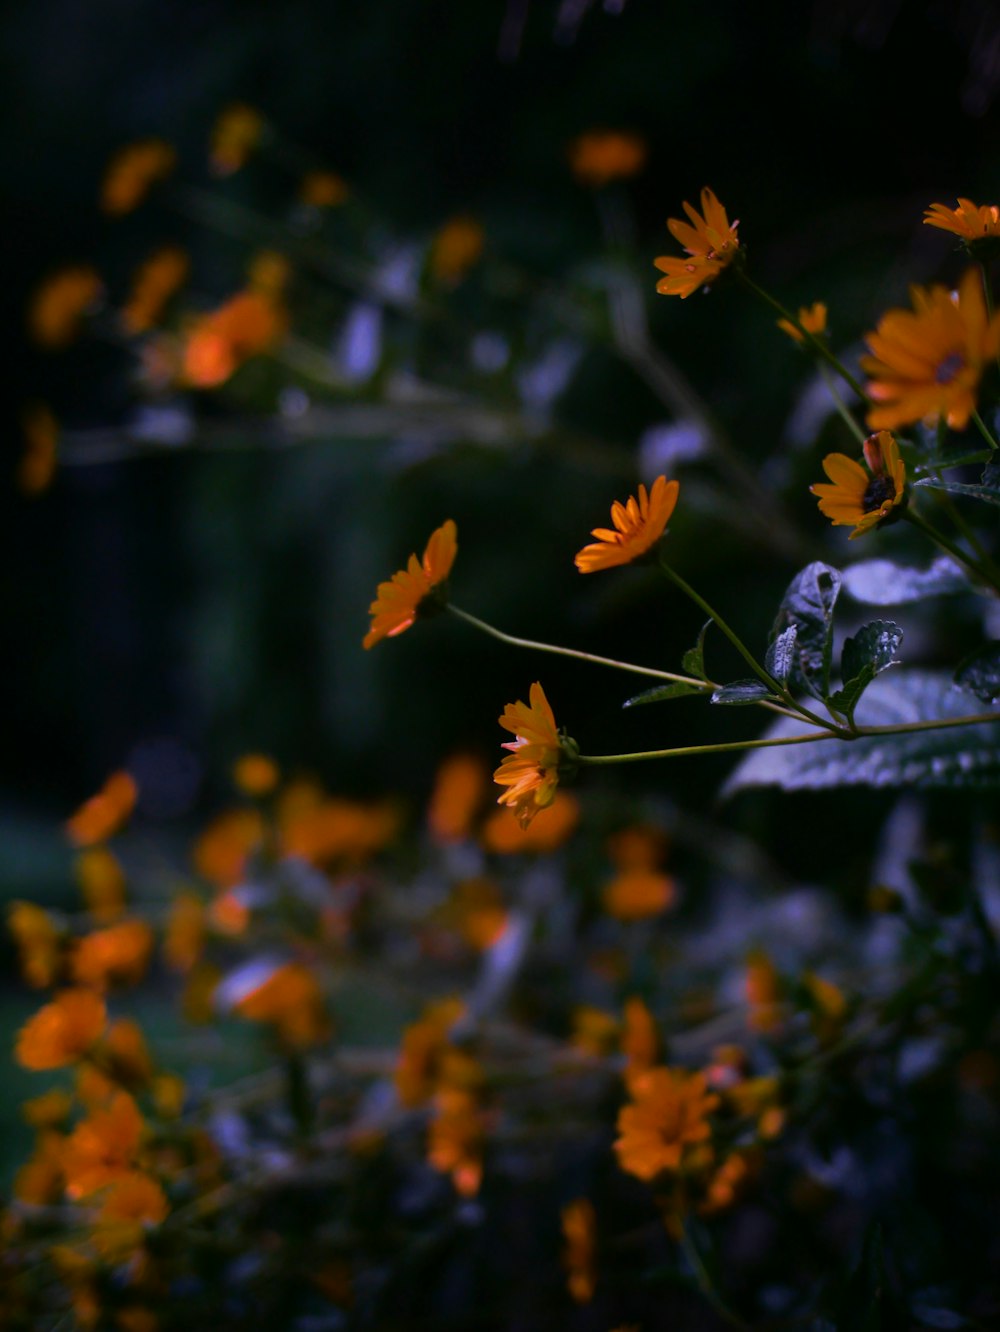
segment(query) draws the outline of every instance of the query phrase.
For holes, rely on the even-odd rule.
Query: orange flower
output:
[[[957,209],[951,209],[940,203],[932,204],[925,212],[924,223],[952,233],[969,243],[1000,237],[1000,208],[996,205],[978,206],[968,199],[959,197]]]
[[[23,1203],[38,1206],[50,1205],[59,1201],[63,1193],[64,1183],[62,1164],[63,1138],[61,1134],[51,1131],[44,1131],[38,1134],[34,1155],[18,1170],[13,1182],[13,1196]]]
[[[704,1199],[698,1210],[704,1215],[712,1215],[731,1206],[745,1189],[757,1164],[756,1156],[748,1148],[734,1151],[712,1176],[707,1186]]]
[[[402,1037],[399,1056],[393,1076],[397,1093],[402,1104],[407,1107],[419,1106],[432,1095],[439,1074],[441,1060],[448,1044],[448,1032],[463,1015],[464,1005],[460,999],[450,998],[429,1005],[419,1021],[405,1028]]]
[[[650,825],[637,824],[628,826],[613,834],[607,839],[607,852],[610,859],[619,871],[640,870],[656,870],[662,863],[668,850],[669,844],[667,836],[660,828]]]
[[[123,913],[125,896],[125,876],[119,859],[106,847],[102,845],[86,849],[77,856],[74,867],[75,875],[88,911],[94,919],[101,923],[108,923],[116,919]]]
[[[62,1088],[53,1088],[39,1096],[24,1102],[21,1107],[22,1118],[30,1125],[38,1129],[47,1129],[56,1128],[64,1124],[69,1117],[72,1107],[72,1097]]]
[[[71,1198],[80,1199],[102,1188],[131,1167],[137,1158],[144,1125],[142,1117],[132,1096],[123,1091],[117,1091],[106,1106],[96,1109],[84,1120],[80,1122],[64,1144],[63,1165],[66,1177],[66,1191]]]
[[[675,893],[674,881],[670,876],[656,871],[636,869],[623,871],[606,885],[603,892],[603,905],[608,914],[622,921],[633,921],[650,918],[667,910],[674,901]]]
[[[104,1001],[90,990],[75,988],[62,991],[23,1026],[18,1035],[15,1056],[18,1063],[27,1068],[35,1070],[53,1069],[77,1062],[92,1048],[104,1032],[107,1017]]]
[[[92,267],[79,265],[65,268],[49,277],[32,296],[27,315],[29,333],[36,343],[51,350],[68,346],[77,336],[84,315],[97,301],[102,291],[101,279]]]
[[[246,808],[226,811],[213,820],[196,841],[193,851],[193,862],[197,873],[217,888],[226,889],[237,886],[243,881],[250,856],[258,850],[264,834],[263,822],[259,810]]]
[[[777,321],[779,328],[785,332],[794,340],[801,343],[805,341],[802,329],[809,333],[818,336],[826,330],[828,313],[826,304],[822,302],[816,302],[811,306],[800,307],[798,311],[798,321],[801,329],[789,320],[783,319]]]
[[[300,857],[319,867],[335,861],[353,865],[361,864],[390,842],[398,830],[399,816],[397,809],[389,803],[368,804],[337,798],[322,798],[316,803],[306,803],[291,809],[288,803],[283,803],[279,813],[279,839],[282,855]]]
[[[138,789],[135,781],[127,771],[118,771],[109,777],[101,791],[85,802],[67,822],[66,831],[70,840],[78,847],[88,847],[104,841],[115,834],[131,815],[138,797]]]
[[[101,1051],[102,1061],[110,1070],[115,1082],[132,1090],[144,1088],[150,1081],[153,1071],[153,1063],[141,1028],[135,1020],[121,1017],[112,1023]]]
[[[677,1170],[681,1165],[687,1147],[708,1141],[711,1131],[707,1116],[719,1104],[719,1097],[706,1089],[706,1077],[702,1074],[690,1074],[681,1069],[653,1068],[632,1086],[633,1102],[620,1111],[618,1119],[619,1136],[615,1148],[621,1169],[648,1182],[665,1170]]]
[[[27,983],[34,988],[46,988],[54,982],[59,973],[62,959],[62,933],[49,913],[32,903],[14,901],[8,909],[8,927],[18,945],[22,975]]]
[[[22,493],[29,496],[38,496],[48,489],[56,472],[58,457],[59,428],[55,417],[45,403],[36,402],[26,405],[21,414],[21,423],[24,441],[24,450],[17,469],[17,484]]]
[[[449,519],[432,534],[426,545],[422,561],[418,561],[416,554],[411,554],[407,568],[394,574],[391,579],[378,585],[376,600],[370,605],[371,627],[362,642],[367,650],[386,637],[395,637],[410,627],[419,616],[428,614],[445,604],[446,592],[445,585],[457,553],[457,530],[454,521]]]
[[[153,933],[147,922],[131,919],[91,933],[77,942],[71,961],[72,977],[79,983],[103,991],[113,984],[134,985],[140,980],[146,971],[153,945]]]
[[[870,379],[867,388],[874,405],[866,418],[873,429],[891,429],[923,420],[934,422],[943,416],[951,429],[964,430],[976,408],[979,383],[984,369],[1000,352],[1000,313],[988,318],[979,272],[970,268],[962,278],[956,298],[944,286],[910,288],[914,311],[892,309],[881,318],[877,330],[864,338],[874,355],[861,357],[861,366]]]
[[[248,286],[273,301],[278,301],[283,295],[288,285],[291,275],[291,265],[288,259],[278,251],[262,250],[255,254],[249,266],[247,276]]]
[[[777,970],[768,955],[761,950],[755,950],[748,959],[745,980],[746,999],[749,1007],[748,1024],[751,1029],[760,1032],[770,1032],[779,1025],[781,1016],[781,983]]]
[[[283,1041],[294,1046],[307,1046],[328,1039],[330,1032],[330,1024],[325,1009],[322,991],[313,973],[302,964],[293,962],[278,967],[261,983],[234,1004],[234,1011],[248,1020],[272,1024]]]
[[[578,1303],[588,1303],[592,1300],[596,1286],[596,1214],[593,1205],[589,1200],[581,1198],[573,1201],[561,1210],[562,1231],[565,1243],[563,1251],[563,1265],[567,1273],[567,1287],[572,1298]]]
[[[238,790],[251,797],[261,797],[271,792],[277,784],[280,776],[279,769],[272,759],[262,754],[247,754],[238,759],[232,768],[232,779]]]
[[[258,111],[246,104],[232,104],[220,115],[213,129],[210,152],[211,165],[216,174],[224,176],[232,174],[242,167],[259,144],[264,130],[264,119]]]
[[[434,1169],[450,1175],[456,1191],[463,1197],[472,1197],[478,1192],[482,1177],[482,1146],[484,1135],[484,1122],[475,1095],[468,1091],[447,1087],[438,1092],[435,1098],[435,1114],[428,1131],[428,1160]]]
[[[502,743],[502,747],[512,752],[494,773],[494,782],[507,788],[498,799],[498,804],[511,806],[522,828],[527,828],[538,812],[554,803],[559,777],[559,769],[563,754],[563,742],[557,729],[553,713],[540,683],[536,682],[530,687],[529,706],[520,701],[507,705],[499,720],[500,725],[515,736],[515,741]]]
[[[892,512],[904,500],[906,475],[896,440],[888,431],[881,431],[864,442],[863,450],[871,475],[855,460],[843,454],[829,454],[823,461],[823,468],[832,484],[815,484],[809,488],[819,498],[819,509],[835,525],[854,525],[854,530],[848,539],[854,539],[869,531]]]
[[[163,947],[163,956],[166,963],[172,970],[184,973],[190,972],[201,955],[204,946],[205,926],[205,908],[201,899],[191,891],[182,891],[175,896],[171,905]]]
[[[331,208],[339,206],[346,201],[350,194],[350,190],[346,182],[338,175],[330,171],[318,170],[307,174],[301,183],[300,196],[301,202],[308,207],[317,208]]]
[[[439,767],[429,805],[427,818],[432,835],[436,841],[446,843],[464,840],[469,835],[473,821],[483,802],[487,791],[488,772],[482,761],[470,755],[459,754],[446,759]]]
[[[121,312],[122,322],[128,332],[134,334],[146,332],[158,323],[168,302],[186,281],[190,270],[188,255],[177,245],[166,245],[155,251],[139,267],[133,276],[131,290]]]
[[[648,494],[644,485],[638,486],[638,499],[630,497],[625,505],[615,501],[610,512],[615,529],[597,528],[591,533],[599,540],[584,547],[575,557],[575,565],[581,573],[588,573],[629,563],[647,554],[661,538],[676,505],[679,489],[679,481],[668,481],[662,474],[654,482]]]
[[[467,216],[457,216],[446,222],[435,235],[432,243],[428,262],[431,275],[437,281],[446,285],[456,286],[481,256],[485,238],[482,226],[474,218]]]
[[[627,1065],[626,1076],[640,1074],[653,1067],[658,1056],[660,1043],[658,1029],[650,1010],[640,998],[633,996],[626,1001],[624,1007],[620,1043]]]
[[[569,145],[569,159],[572,172],[580,184],[599,190],[614,180],[634,176],[643,168],[647,155],[647,145],[639,135],[628,132],[608,130],[591,130],[580,135]]]
[[[223,383],[246,361],[269,350],[286,333],[287,316],[275,300],[259,291],[247,290],[238,293],[214,311],[197,321],[185,342],[180,375],[181,381],[192,387],[204,389],[217,387]]]
[[[153,185],[170,174],[175,167],[177,154],[170,144],[160,139],[150,138],[125,146],[114,155],[109,163],[102,183],[100,205],[104,212],[118,216],[131,212],[142,202]]]
[[[121,1262],[132,1254],[143,1242],[147,1231],[162,1222],[169,1213],[169,1205],[162,1188],[154,1178],[139,1171],[128,1171],[121,1174],[107,1189],[97,1216],[94,1231],[94,1243],[99,1254],[108,1262]]]
[[[503,855],[524,854],[550,854],[564,844],[575,830],[580,818],[580,803],[573,795],[557,791],[552,804],[535,815],[528,826],[515,817],[517,810],[498,809],[485,823],[481,832],[482,845],[489,851]]]
[[[738,221],[730,225],[725,208],[721,205],[712,191],[706,187],[701,192],[701,215],[688,202],[683,205],[690,222],[670,218],[667,224],[671,233],[687,252],[688,259],[665,256],[654,261],[656,267],[667,275],[656,283],[658,293],[686,297],[713,281],[736,257],[739,251],[737,235]]]

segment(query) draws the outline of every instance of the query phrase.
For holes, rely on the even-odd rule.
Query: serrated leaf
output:
[[[796,624],[792,624],[774,638],[768,647],[765,659],[765,667],[768,673],[782,684],[786,683],[795,665],[795,647],[799,628]]]
[[[678,681],[670,684],[653,688],[630,698],[623,703],[622,708],[638,706],[662,701],[702,692],[697,686]]]
[[[978,499],[989,504],[1000,507],[1000,465],[990,464],[984,470],[981,483],[966,483],[956,482],[941,478],[923,478],[913,483],[915,488],[920,487],[935,490],[945,491],[951,494]]]
[[[850,719],[865,690],[880,673],[895,663],[895,655],[903,636],[903,630],[893,622],[878,620],[864,625],[855,636],[847,638],[843,646],[841,668],[842,688],[828,698],[829,705]]]
[[[749,705],[774,697],[766,685],[755,679],[745,679],[728,684],[714,691],[710,700],[713,704],[720,704],[740,706]]]
[[[777,786],[786,790],[814,790],[863,785],[878,787],[910,787],[926,789],[1000,789],[1000,709],[996,721],[959,728],[928,730],[893,736],[861,737],[850,742],[833,738],[777,748],[763,748],[747,754],[726,783],[724,796],[748,787]],[[945,672],[907,670],[878,678],[867,690],[856,712],[861,725],[888,725],[977,714],[986,711],[977,696],[955,685]],[[766,733],[769,739],[803,733],[802,723],[781,717]]]
[[[899,565],[890,560],[879,558],[858,562],[843,571],[843,588],[854,600],[866,605],[883,606],[900,605],[918,601],[930,596],[970,590],[970,581],[958,563],[947,556],[939,556],[925,570]]]
[[[702,627],[695,646],[684,653],[682,660],[682,669],[689,674],[702,679],[707,679],[704,662],[704,642],[706,633],[712,622],[710,619]]]
[[[957,684],[970,691],[980,699],[988,703],[1000,699],[1000,642],[992,641],[966,657],[956,670],[954,679]]]
[[[806,690],[815,697],[825,699],[829,691],[834,607],[840,590],[842,578],[838,570],[821,562],[813,562],[798,573],[789,586],[782,601],[771,634],[772,643],[794,624],[797,631],[790,678],[793,685]]]

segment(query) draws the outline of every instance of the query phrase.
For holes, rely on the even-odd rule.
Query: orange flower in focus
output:
[[[134,779],[125,771],[119,771],[112,774],[106,781],[102,790],[85,802],[67,822],[66,831],[70,840],[78,847],[89,847],[106,840],[115,834],[132,814],[138,797],[138,789]]]
[[[146,332],[159,322],[167,304],[186,281],[190,270],[188,255],[177,245],[166,245],[157,250],[142,263],[134,274],[130,293],[121,311],[122,322],[127,332],[134,334]]]
[[[923,420],[933,422],[943,417],[951,429],[964,430],[976,408],[979,383],[984,369],[1000,352],[1000,313],[988,317],[979,272],[970,268],[962,278],[956,298],[944,286],[911,287],[912,312],[896,308],[883,315],[876,331],[864,337],[873,355],[861,357],[861,367],[869,377],[867,390],[874,403],[866,418],[873,430],[889,430]]]
[[[800,307],[798,311],[798,322],[801,328],[796,326],[792,321],[784,319],[777,321],[777,326],[795,341],[801,343],[805,341],[802,330],[815,336],[822,334],[827,328],[827,305],[822,302],[815,302],[812,306]]]
[[[205,389],[217,387],[226,381],[244,362],[271,349],[287,330],[287,317],[283,309],[271,299],[258,291],[247,290],[236,294],[220,307],[198,320],[185,341],[180,379],[191,387]]]
[[[457,530],[455,522],[449,519],[430,536],[421,561],[411,553],[407,567],[378,585],[376,598],[370,605],[371,627],[362,642],[367,650],[386,637],[394,637],[409,628],[419,616],[440,608],[444,603],[444,585],[451,571],[457,552]]]
[[[91,933],[78,941],[71,957],[71,969],[73,977],[78,983],[103,991],[113,985],[133,985],[143,978],[148,965],[153,945],[153,933],[147,922],[131,919]]]
[[[597,528],[591,533],[599,540],[584,547],[575,557],[575,565],[581,573],[588,573],[629,563],[647,554],[661,538],[677,502],[679,483],[660,476],[654,482],[648,494],[643,483],[638,486],[638,499],[630,497],[625,505],[615,501],[610,512],[615,529]]]
[[[481,256],[485,238],[482,226],[473,218],[466,216],[457,216],[446,222],[435,235],[432,243],[428,262],[431,275],[438,282],[452,286],[457,285]]]
[[[29,496],[38,496],[48,489],[56,472],[58,457],[59,428],[56,419],[45,403],[36,402],[26,405],[21,414],[21,424],[24,442],[24,449],[17,471],[17,485],[22,493]]]
[[[197,840],[193,852],[194,867],[200,876],[221,890],[231,888],[243,883],[249,857],[259,849],[265,828],[260,813],[255,809],[238,809],[225,812],[213,820]]]
[[[654,1066],[659,1055],[660,1040],[655,1021],[648,1007],[640,998],[633,996],[625,1002],[620,1042],[621,1051],[627,1061],[626,1077],[643,1073]]]
[[[177,154],[170,144],[160,139],[150,138],[125,146],[113,156],[106,170],[101,189],[100,204],[102,211],[118,217],[131,212],[143,201],[154,184],[167,177],[176,165]]]
[[[622,921],[635,921],[649,918],[661,914],[671,906],[675,898],[674,880],[668,875],[650,870],[633,869],[621,872],[605,886],[602,896],[604,907],[608,914]]]
[[[507,788],[496,803],[511,807],[522,829],[526,829],[538,813],[553,803],[559,779],[559,769],[563,754],[563,742],[557,729],[553,713],[540,683],[535,681],[530,688],[528,706],[521,701],[507,705],[499,720],[500,725],[515,736],[515,741],[502,743],[502,748],[512,751],[494,773],[494,782]]]
[[[906,472],[896,441],[888,431],[881,431],[864,442],[863,453],[872,475],[867,474],[860,463],[844,454],[829,454],[823,460],[823,468],[832,484],[819,483],[810,487],[811,492],[819,497],[819,510],[835,525],[854,525],[854,530],[848,538],[852,540],[864,534],[890,515],[892,511],[905,497]]]
[[[402,1037],[399,1056],[393,1076],[397,1093],[402,1104],[409,1108],[422,1104],[432,1095],[439,1073],[441,1060],[448,1043],[448,1032],[463,1015],[464,1006],[461,1000],[454,998],[430,1004],[419,1021],[405,1028]]]
[[[349,185],[339,176],[331,171],[320,170],[308,173],[303,179],[300,191],[301,202],[308,207],[320,209],[337,207],[346,201],[350,194]]]
[[[330,1036],[330,1023],[326,1013],[322,991],[313,973],[302,964],[291,962],[279,967],[261,984],[234,1004],[234,1011],[247,1020],[271,1024],[286,1044],[299,1047],[319,1043]]]
[[[268,794],[276,787],[280,776],[279,769],[272,759],[262,754],[247,754],[238,759],[232,769],[233,784],[244,794],[253,797],[260,797]]]
[[[614,180],[632,177],[643,168],[647,155],[647,148],[644,140],[637,134],[610,130],[591,130],[580,135],[570,143],[569,156],[571,170],[580,183],[594,189],[602,188]]]
[[[77,336],[84,316],[97,301],[102,292],[101,278],[92,267],[79,265],[66,268],[52,275],[33,294],[27,312],[28,331],[32,339],[40,346],[51,349],[60,349],[70,344]]]
[[[34,988],[46,988],[53,984],[60,971],[62,959],[62,932],[47,911],[31,903],[15,901],[8,908],[8,927],[18,946],[21,971],[26,982]]]
[[[567,1285],[570,1296],[578,1303],[588,1303],[592,1300],[596,1286],[596,1214],[593,1205],[589,1200],[581,1198],[573,1201],[561,1210],[561,1225],[565,1243],[562,1257],[563,1265],[567,1273]]]
[[[260,113],[246,104],[232,104],[222,113],[213,128],[210,151],[210,162],[215,173],[223,176],[232,174],[242,167],[259,144],[264,130],[264,120]]]
[[[109,1187],[104,1195],[94,1226],[94,1241],[97,1251],[106,1262],[121,1263],[142,1245],[148,1230],[160,1224],[169,1213],[169,1204],[161,1186],[150,1176],[138,1171],[130,1171],[121,1174]]]
[[[109,923],[121,916],[124,910],[126,884],[124,872],[118,858],[106,846],[100,845],[83,850],[76,858],[74,866],[75,876],[88,911],[92,917],[100,923]]]
[[[726,211],[708,187],[701,192],[701,215],[688,202],[683,205],[690,222],[670,218],[667,224],[671,233],[687,252],[687,259],[669,256],[659,257],[653,262],[666,275],[657,282],[657,293],[686,297],[714,280],[739,254],[739,242],[737,238],[738,221],[730,225]]]
[[[473,1197],[478,1193],[482,1178],[482,1147],[484,1135],[483,1118],[475,1096],[467,1091],[444,1087],[435,1097],[435,1114],[428,1131],[428,1160],[434,1169],[450,1175],[456,1191],[463,1197]]]
[[[772,1031],[780,1024],[782,988],[777,970],[767,954],[761,950],[756,950],[748,957],[745,981],[745,992],[749,1008],[748,1025],[752,1030],[764,1033]]]
[[[618,1119],[619,1138],[614,1145],[621,1169],[645,1181],[651,1181],[664,1170],[678,1170],[687,1147],[706,1142],[712,1134],[707,1116],[719,1103],[719,1097],[707,1091],[705,1075],[661,1067],[652,1069],[632,1084],[633,1101],[620,1111]]]
[[[23,1026],[18,1035],[15,1053],[16,1061],[24,1067],[35,1070],[53,1069],[77,1062],[93,1047],[103,1034],[107,1017],[104,1001],[90,989],[74,988],[61,991]]]
[[[64,1144],[63,1163],[66,1179],[66,1191],[71,1198],[80,1199],[102,1188],[131,1167],[137,1157],[144,1125],[142,1117],[132,1096],[121,1090],[112,1096],[106,1107],[96,1109],[76,1127]]]
[[[968,243],[1000,237],[1000,208],[996,205],[978,206],[968,199],[959,197],[957,209],[951,209],[942,204],[936,203],[929,206],[923,219],[925,224],[953,233]]]
[[[470,755],[457,754],[447,759],[439,767],[429,805],[427,818],[431,833],[436,841],[444,843],[460,841],[468,837],[475,817],[483,804],[488,787],[488,772],[482,760]]]
[[[183,891],[174,896],[171,906],[163,946],[163,958],[169,968],[182,973],[190,972],[202,953],[205,935],[205,908],[201,899],[193,892]]]

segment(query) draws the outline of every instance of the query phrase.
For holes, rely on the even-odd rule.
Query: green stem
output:
[[[837,410],[847,426],[859,443],[863,444],[868,437],[863,429],[853,417],[840,396],[835,383],[826,366],[821,363],[818,368],[830,392]]]
[[[998,444],[978,411],[974,410],[972,413],[972,418],[981,434],[986,442],[992,450],[998,450]]]
[[[1000,592],[1000,587],[983,566],[931,524],[910,506],[903,511],[902,517],[920,530],[936,544],[961,563],[980,580],[995,590]]]
[[[972,528],[963,517],[958,507],[946,491],[935,491],[936,495],[956,527],[974,551],[983,569],[989,573],[995,585],[1000,585],[1000,568],[994,562],[985,547]],[[938,468],[937,475],[942,478],[942,471]]]
[[[699,1288],[706,1300],[720,1317],[732,1326],[749,1332],[749,1325],[730,1308],[716,1288],[686,1224],[681,1222],[679,1239],[680,1246],[693,1272]]]
[[[783,304],[752,280],[742,268],[737,267],[735,271],[740,280],[752,291],[775,310],[786,320],[801,333],[807,344],[831,365],[864,403],[871,405],[868,395],[851,373],[833,353],[822,339],[803,327],[799,319],[782,305]]]
[[[981,258],[977,262],[981,275],[988,322],[992,322],[994,315],[994,304],[987,265]],[[1000,369],[1000,350],[996,357],[996,364]]]

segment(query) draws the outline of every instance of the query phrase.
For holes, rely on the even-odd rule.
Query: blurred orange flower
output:
[[[471,755],[457,754],[445,760],[438,769],[427,815],[430,831],[436,841],[445,843],[459,841],[469,836],[473,822],[483,803],[488,789],[488,770],[482,760]]]
[[[260,848],[264,832],[263,821],[258,809],[240,808],[222,813],[212,821],[197,840],[193,850],[193,860],[196,871],[200,876],[220,889],[235,887],[244,881],[249,856]]]
[[[647,554],[661,538],[676,505],[679,489],[679,481],[667,481],[666,476],[658,476],[648,493],[643,483],[638,486],[638,499],[630,497],[625,505],[615,501],[610,512],[615,529],[597,528],[591,533],[599,540],[584,547],[575,557],[575,565],[581,573],[588,573],[629,563]]]
[[[210,154],[211,165],[216,174],[223,176],[233,174],[243,166],[257,147],[263,134],[265,123],[261,113],[246,104],[236,103],[226,108],[216,121],[211,137]]]
[[[480,257],[484,248],[485,234],[479,222],[468,216],[456,216],[445,223],[434,236],[429,255],[429,270],[435,280],[446,285],[457,285]]]
[[[855,539],[873,528],[905,499],[906,472],[895,438],[887,431],[881,431],[864,442],[863,450],[871,475],[854,459],[839,453],[826,455],[821,465],[832,484],[817,483],[810,487],[811,492],[819,497],[819,510],[835,525],[854,525],[849,539]]]
[[[107,1017],[104,1000],[90,989],[72,988],[60,992],[22,1027],[18,1035],[15,1056],[18,1063],[27,1068],[35,1070],[53,1069],[74,1063],[88,1053],[104,1033]]]
[[[651,1012],[641,998],[633,995],[625,1002],[620,1042],[621,1050],[626,1060],[626,1077],[635,1074],[640,1074],[653,1067],[659,1054],[660,1042],[658,1030]]]
[[[580,1005],[573,1011],[571,1042],[577,1049],[586,1054],[599,1057],[609,1054],[616,1044],[619,1028],[618,1020],[612,1015],[604,1010],[588,1005]]]
[[[622,921],[634,921],[648,918],[661,914],[671,906],[675,897],[674,880],[666,874],[652,870],[633,869],[622,871],[604,887],[602,898],[604,907],[608,914]]]
[[[389,803],[363,803],[327,796],[314,804],[301,804],[297,809],[284,802],[279,810],[279,844],[283,855],[300,857],[317,866],[338,862],[354,865],[361,864],[392,841],[399,827],[399,811]]]
[[[36,343],[48,349],[60,349],[70,344],[78,334],[83,317],[98,300],[102,292],[102,282],[96,270],[89,266],[77,265],[65,268],[46,279],[34,293],[28,307],[27,318],[29,334]]]
[[[370,605],[371,626],[362,644],[367,650],[386,637],[394,637],[409,628],[419,616],[440,608],[446,595],[445,585],[457,554],[457,530],[455,522],[449,519],[431,535],[425,548],[422,560],[418,561],[416,554],[411,554],[407,567],[378,585],[376,598]]]
[[[632,1102],[620,1111],[618,1119],[619,1137],[614,1146],[622,1170],[648,1182],[665,1170],[678,1170],[687,1148],[707,1141],[712,1133],[707,1117],[719,1103],[719,1097],[707,1091],[705,1076],[679,1069],[653,1068],[632,1084]]]
[[[515,736],[515,741],[502,743],[502,747],[512,752],[494,773],[494,782],[507,788],[498,799],[498,804],[510,806],[522,828],[527,828],[538,812],[554,803],[559,777],[559,768],[563,755],[563,742],[557,729],[553,713],[540,682],[531,685],[528,705],[520,701],[507,705],[499,720],[500,725]]]
[[[197,320],[184,342],[180,375],[181,382],[195,388],[207,389],[221,386],[245,361],[269,351],[281,338],[287,330],[287,314],[274,300],[259,291],[247,290],[238,293],[218,308]]]
[[[475,1095],[468,1091],[447,1087],[438,1091],[435,1097],[434,1117],[428,1129],[428,1160],[434,1169],[450,1175],[456,1191],[463,1197],[472,1197],[478,1193],[482,1178],[482,1150],[485,1128],[482,1114]]]
[[[260,984],[234,1004],[234,1011],[246,1019],[272,1025],[283,1040],[293,1046],[307,1046],[323,1041],[330,1036],[330,1024],[325,1008],[322,990],[311,970],[299,963],[293,962],[279,966]]]
[[[581,1197],[569,1203],[561,1210],[561,1224],[564,1241],[563,1256],[563,1265],[567,1273],[567,1285],[570,1296],[578,1303],[588,1303],[592,1300],[596,1286],[596,1214],[592,1202]]]
[[[912,311],[893,309],[883,316],[876,331],[864,337],[873,355],[861,357],[861,367],[870,378],[866,389],[874,403],[867,416],[871,428],[890,430],[922,420],[933,421],[943,417],[951,429],[964,430],[976,408],[979,383],[984,369],[1000,352],[1000,313],[988,316],[979,272],[971,267],[962,278],[956,297],[943,286],[911,287]]]
[[[205,905],[194,892],[182,891],[176,894],[171,904],[162,951],[167,966],[176,971],[186,973],[192,969],[202,953],[205,935]]]
[[[959,197],[957,208],[953,209],[939,203],[931,204],[925,213],[923,223],[955,234],[967,242],[971,242],[1000,237],[1000,208],[996,205],[978,206],[968,199]]]
[[[745,978],[745,990],[748,1007],[748,1024],[753,1031],[770,1032],[779,1025],[781,1017],[782,986],[778,972],[770,958],[763,950],[756,949],[748,957]]]
[[[91,916],[101,924],[109,923],[121,916],[124,910],[126,884],[124,871],[119,860],[106,846],[98,845],[84,850],[75,858],[74,871],[86,907]]]
[[[144,1125],[142,1117],[132,1096],[123,1091],[117,1091],[107,1105],[96,1109],[74,1129],[65,1142],[63,1156],[67,1193],[74,1199],[85,1197],[103,1187],[130,1168],[137,1158]]]
[[[100,204],[103,211],[116,216],[124,215],[134,210],[145,198],[152,186],[168,176],[176,166],[177,154],[173,147],[162,139],[150,138],[127,145],[119,150],[110,160],[102,182]]]
[[[21,424],[24,442],[24,450],[17,469],[17,482],[19,490],[25,495],[36,496],[45,492],[51,484],[57,468],[58,458],[59,426],[49,407],[41,402],[34,402],[25,406],[21,413]]]
[[[524,854],[544,855],[555,851],[567,841],[578,825],[581,813],[579,801],[571,794],[557,791],[552,804],[538,812],[527,827],[520,823],[512,810],[498,809],[485,823],[481,831],[481,841],[486,850],[503,855]]]
[[[109,776],[102,790],[85,802],[66,823],[66,831],[70,840],[78,847],[89,847],[106,840],[115,834],[132,814],[138,797],[138,789],[134,779],[125,771],[118,771]]]
[[[281,299],[288,285],[291,275],[291,263],[284,254],[273,250],[263,250],[257,252],[252,258],[247,275],[247,282],[250,289],[260,293],[273,302]]]
[[[72,1109],[72,1097],[63,1088],[54,1088],[39,1096],[23,1102],[21,1106],[21,1114],[26,1123],[38,1129],[57,1128],[67,1121]]]
[[[448,1033],[464,1012],[462,1000],[450,998],[428,1005],[419,1021],[405,1028],[402,1036],[399,1055],[393,1077],[397,1093],[402,1104],[408,1108],[420,1105],[429,1099],[437,1084],[440,1062],[448,1043]]]
[[[826,304],[822,302],[816,302],[812,305],[807,307],[800,307],[798,311],[798,319],[801,329],[789,320],[783,319],[777,321],[779,328],[786,333],[795,341],[800,343],[805,341],[802,330],[817,336],[826,331],[828,310]]]
[[[626,827],[608,837],[606,845],[608,856],[619,871],[640,870],[654,870],[662,864],[669,848],[668,838],[661,829],[652,825],[636,824]]]
[[[275,762],[266,755],[253,753],[244,755],[233,764],[232,775],[233,783],[243,794],[253,797],[259,797],[269,794],[278,783],[280,776],[279,770]]]
[[[153,1064],[141,1027],[134,1019],[120,1018],[111,1023],[101,1051],[102,1063],[107,1066],[115,1082],[133,1091],[146,1087],[152,1078]]]
[[[161,1186],[151,1176],[139,1171],[124,1172],[111,1183],[103,1197],[94,1226],[94,1244],[99,1254],[108,1262],[115,1263],[123,1261],[143,1243],[148,1230],[160,1224],[169,1213],[169,1204]]]
[[[644,167],[647,155],[647,144],[638,134],[628,132],[609,130],[591,130],[578,136],[569,146],[569,159],[572,172],[580,183],[595,189],[602,188],[614,180],[634,176]]]
[[[349,187],[342,177],[331,171],[317,170],[308,173],[303,179],[300,191],[301,202],[308,207],[317,208],[334,208],[345,202],[351,193]]]
[[[136,334],[146,332],[159,322],[167,304],[188,278],[191,263],[184,250],[175,245],[166,245],[156,250],[136,269],[128,297],[121,311],[122,324],[129,333]]]
[[[134,985],[143,977],[148,965],[153,945],[153,931],[144,920],[127,920],[90,933],[77,941],[71,957],[71,969],[73,977],[78,983],[103,991],[113,985]]]
[[[48,912],[32,903],[15,901],[8,907],[8,927],[18,946],[21,971],[26,982],[34,988],[48,988],[56,979],[62,966],[62,932]]]
[[[688,202],[683,205],[690,222],[670,218],[667,224],[671,233],[687,252],[687,259],[669,256],[659,257],[653,262],[666,276],[657,282],[657,293],[686,297],[713,281],[736,257],[739,251],[739,242],[737,237],[738,221],[730,224],[726,210],[707,186],[701,193],[701,215]]]
[[[18,1171],[13,1182],[13,1196],[21,1202],[31,1205],[42,1206],[58,1202],[62,1196],[64,1187],[62,1160],[64,1137],[59,1133],[49,1130],[38,1133],[34,1154]]]

